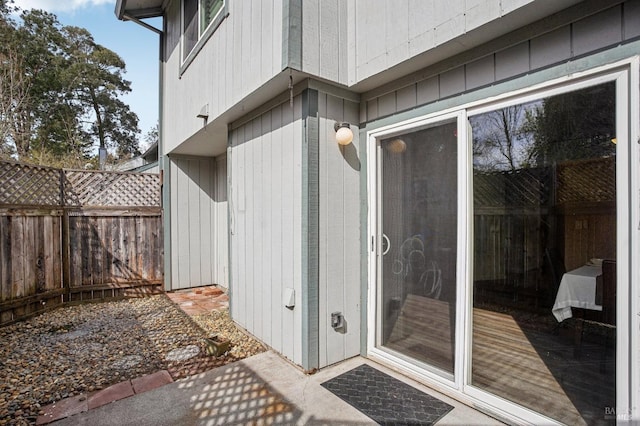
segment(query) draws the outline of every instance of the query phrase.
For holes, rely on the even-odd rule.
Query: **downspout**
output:
[[[131,21],[159,35],[159,68],[158,91],[158,152],[159,156],[158,161],[160,171],[162,192],[162,199],[163,241],[164,257],[163,261],[164,271],[164,288],[167,292],[172,289],[171,270],[171,215],[170,192],[170,162],[168,156],[164,155],[163,132],[163,80],[164,76],[163,59],[163,51],[165,31],[156,28],[140,20],[125,13],[120,19],[127,21]],[[163,29],[165,26],[165,22],[163,18]]]

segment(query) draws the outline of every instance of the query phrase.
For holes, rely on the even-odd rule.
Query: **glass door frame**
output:
[[[616,81],[616,99],[617,159],[616,164],[617,224],[616,244],[618,256],[616,360],[616,414],[619,420],[628,420],[630,415],[638,416],[638,407],[633,407],[631,402],[640,398],[640,366],[636,355],[640,350],[640,338],[632,333],[640,327],[640,304],[640,290],[632,288],[631,282],[640,282],[640,267],[630,260],[640,258],[640,153],[640,125],[637,120],[640,115],[640,58],[636,57],[555,79],[523,89],[508,92],[492,98],[468,103],[442,111],[374,129],[366,133],[367,164],[368,230],[368,249],[367,356],[404,371],[413,377],[468,404],[473,404],[508,420],[553,423],[552,419],[487,392],[471,385],[473,288],[473,226],[472,145],[468,117],[501,107],[522,103],[606,82]],[[382,139],[408,132],[453,118],[457,118],[458,140],[458,206],[456,284],[455,368],[453,378],[444,375],[378,347],[381,320],[379,299],[381,294],[380,273],[382,251],[381,226],[381,186],[382,166],[379,151]]]
[[[625,236],[631,235],[629,223],[631,208],[629,193],[631,178],[629,166],[631,155],[629,140],[629,118],[629,69],[612,70],[582,77],[574,77],[559,84],[538,88],[527,93],[473,107],[467,108],[467,118],[494,110],[578,90],[603,83],[616,82],[616,129],[619,129],[616,158],[616,205],[617,225],[616,246],[618,269],[617,298],[616,381],[616,412],[620,412],[629,406],[624,389],[629,389],[629,347],[628,340],[629,310],[628,301],[630,296],[629,279],[631,249]],[[489,403],[493,406],[522,418],[545,422],[555,422],[552,418],[542,417],[537,413],[471,385],[472,339],[473,319],[470,315],[468,333],[468,350],[466,354],[464,392],[472,397]],[[470,275],[468,288],[471,293],[474,281]],[[467,308],[471,313],[474,307],[471,297]]]
[[[464,301],[465,267],[467,257],[465,222],[460,215],[466,217],[468,209],[468,199],[459,195],[468,193],[468,175],[466,142],[460,143],[468,139],[464,110],[460,109],[452,112],[438,113],[378,129],[368,134],[367,147],[369,153],[368,174],[369,218],[368,222],[370,239],[369,260],[368,324],[373,326],[367,336],[367,356],[392,364],[422,379],[438,383],[447,388],[461,391],[462,385],[463,358],[458,355],[459,349],[464,345],[465,307]],[[382,160],[380,140],[424,128],[434,127],[441,123],[455,121],[458,137],[458,146],[456,162],[457,170],[457,219],[456,290],[454,375],[377,346],[381,339],[381,310],[382,286],[377,283],[381,280],[382,254],[382,184]]]

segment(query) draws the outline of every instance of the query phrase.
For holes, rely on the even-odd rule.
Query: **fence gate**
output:
[[[161,291],[163,280],[163,242],[160,179],[158,174],[148,174],[65,170],[0,161],[0,325],[16,321],[65,302],[98,299],[105,299]]]

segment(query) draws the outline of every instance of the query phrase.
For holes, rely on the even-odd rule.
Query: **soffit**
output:
[[[162,16],[162,13],[165,0],[117,0],[115,9],[115,13],[118,19],[124,20],[128,17],[139,19],[141,19]]]

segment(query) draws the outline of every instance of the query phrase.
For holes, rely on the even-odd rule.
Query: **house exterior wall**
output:
[[[215,284],[228,288],[228,268],[226,259],[228,255],[227,228],[226,158],[175,157],[170,159],[171,199],[171,289],[176,289]]]
[[[258,338],[297,364],[303,364],[302,335],[302,279],[302,137],[303,133],[302,96],[296,95],[292,107],[287,101],[230,131],[228,150],[230,213],[231,312],[234,320]],[[295,307],[285,308],[283,299],[288,288],[295,291]]]
[[[141,172],[146,173],[150,173],[155,174],[160,173],[159,165],[156,161],[155,163],[151,165],[151,167],[140,170]]]
[[[555,19],[542,21],[492,42],[495,50],[488,52],[483,48],[470,51],[381,87],[362,94],[360,121],[367,122],[425,105],[448,99],[448,103],[455,103],[455,96],[504,81],[577,58],[593,52],[631,40],[640,36],[640,5],[636,2],[624,2],[584,18],[576,11],[564,13]]]
[[[229,13],[188,66],[182,67],[181,38],[181,1],[172,0],[165,10],[166,33],[164,49],[163,72],[165,82],[163,88],[163,152],[168,153],[203,127],[203,122],[197,115],[203,106],[208,106],[209,121],[215,119],[282,70],[282,0],[228,1]]]
[[[367,1],[355,1],[355,42],[356,54],[354,79],[356,82],[371,76],[421,53],[429,51],[449,41],[518,9],[532,4],[533,0],[506,1],[494,0],[476,0],[472,1],[458,0],[447,1],[444,8],[440,2],[427,2],[416,0],[382,1],[374,7]]]
[[[350,147],[340,148],[335,139],[334,122],[357,122],[359,103],[309,87],[294,98],[293,108],[286,102],[233,128],[230,135],[231,229],[231,263],[232,267],[231,304],[233,318],[250,332],[294,362],[308,369],[327,366],[360,353],[360,202],[360,165],[357,126],[353,127],[357,139]],[[347,328],[335,330],[329,325],[333,311],[342,313],[347,323]],[[287,289],[295,290],[295,308],[285,308],[283,299]]]
[[[416,0],[378,0],[374,2],[362,0],[278,0],[226,1],[227,15],[197,53],[184,62],[181,44],[181,0],[172,0],[165,7],[165,31],[163,51],[163,152],[169,153],[202,130],[205,125],[220,119],[225,124],[238,118],[238,114],[244,113],[243,102],[272,82],[288,68],[345,86],[354,86],[416,58],[424,57],[423,64],[467,49],[540,17],[578,2],[578,0],[559,0],[555,2],[528,0],[509,1],[501,0],[451,0],[446,8]],[[208,119],[205,123],[197,116],[202,109],[207,109]],[[226,119],[232,109],[234,117]],[[165,123],[181,123],[177,127]],[[422,62],[413,62],[414,69]]]
[[[353,20],[349,13],[352,8],[352,2],[335,0],[307,0],[301,1],[302,21],[301,52],[300,57],[301,63],[292,63],[290,66],[315,76],[321,77],[340,84],[347,85],[349,81],[348,77],[351,51],[353,46],[348,43],[351,39],[348,33],[349,23]]]
[[[336,143],[334,126],[335,122],[358,123],[358,103],[342,98],[337,95],[319,91],[318,95],[319,185],[319,234],[318,243],[319,271],[318,278],[319,300],[319,367],[323,367],[360,354],[360,306],[360,202],[362,196],[359,185],[361,170],[361,157],[364,146],[360,144],[357,125],[351,125],[355,136],[353,143],[343,148]],[[347,325],[345,329],[335,330],[330,326],[331,312],[341,312],[344,316]]]
[[[228,195],[227,190],[228,186],[227,175],[227,155],[223,154],[215,158],[214,180],[213,185],[214,203],[212,207],[213,223],[213,236],[211,240],[213,252],[212,255],[212,265],[213,269],[212,274],[213,282],[227,288],[229,287],[229,251]]]
[[[480,44],[521,26],[578,2],[578,0],[565,0],[553,2],[543,2],[532,0],[507,1],[501,0],[449,0],[446,7],[441,7],[438,2],[425,2],[421,0],[352,0],[348,1],[330,0],[306,0],[299,2],[299,7],[289,7],[292,14],[300,13],[301,31],[300,46],[290,43],[289,66],[314,76],[348,86],[353,86],[404,62],[430,54],[421,61],[426,64]],[[288,4],[298,4],[288,0]]]

